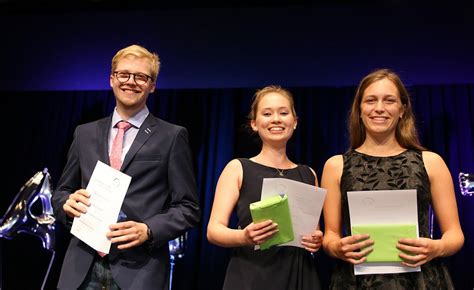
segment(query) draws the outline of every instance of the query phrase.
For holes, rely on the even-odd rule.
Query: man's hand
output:
[[[148,226],[145,224],[132,221],[127,221],[113,224],[109,227],[111,231],[107,234],[107,238],[111,239],[111,243],[121,243],[116,247],[121,250],[130,248],[141,245],[150,238],[147,233],[148,231]]]
[[[66,201],[63,206],[63,209],[67,216],[71,217],[72,218],[76,217],[80,217],[82,214],[87,212],[87,209],[90,205],[89,199],[90,195],[87,191],[83,189],[80,189],[69,195],[69,197]]]

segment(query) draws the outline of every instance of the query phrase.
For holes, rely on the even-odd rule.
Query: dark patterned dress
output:
[[[263,251],[255,250],[251,247],[240,247],[234,248],[227,270],[223,289],[228,290],[315,290],[320,289],[320,283],[313,257],[309,252],[302,248],[290,246],[274,247]],[[282,177],[314,185],[316,180],[308,166],[300,165],[294,169],[284,170],[284,176],[280,176],[276,168],[268,167],[254,162],[248,159],[239,159],[243,168],[243,177],[239,200],[236,207],[240,228],[244,228],[252,222],[249,207],[250,203],[260,200],[263,178],[271,178]]]
[[[422,159],[421,151],[407,150],[400,154],[388,157],[376,157],[353,151],[343,155],[344,164],[341,182],[343,232],[346,237],[350,231],[350,225],[347,195],[348,191],[406,189],[417,189],[417,197],[419,232],[419,237],[429,237],[429,207],[431,203],[430,181]],[[435,259],[421,266],[421,272],[394,274],[354,275],[353,266],[346,262],[339,260],[333,273],[330,288],[337,289],[455,289],[447,269],[440,259]]]

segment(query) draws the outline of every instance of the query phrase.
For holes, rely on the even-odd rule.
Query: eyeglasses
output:
[[[153,78],[143,73],[134,73],[118,71],[113,72],[113,73],[115,77],[120,83],[124,83],[128,81],[132,75],[134,82],[138,85],[143,85],[147,83],[149,79]]]

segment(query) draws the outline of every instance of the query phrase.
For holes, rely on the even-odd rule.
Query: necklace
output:
[[[282,169],[275,168],[277,171],[279,175],[280,176],[284,176],[285,175],[285,171],[286,170]]]

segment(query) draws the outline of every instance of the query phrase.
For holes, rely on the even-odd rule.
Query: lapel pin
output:
[[[145,131],[146,135],[147,134],[151,133],[151,129],[150,128],[146,128]]]

